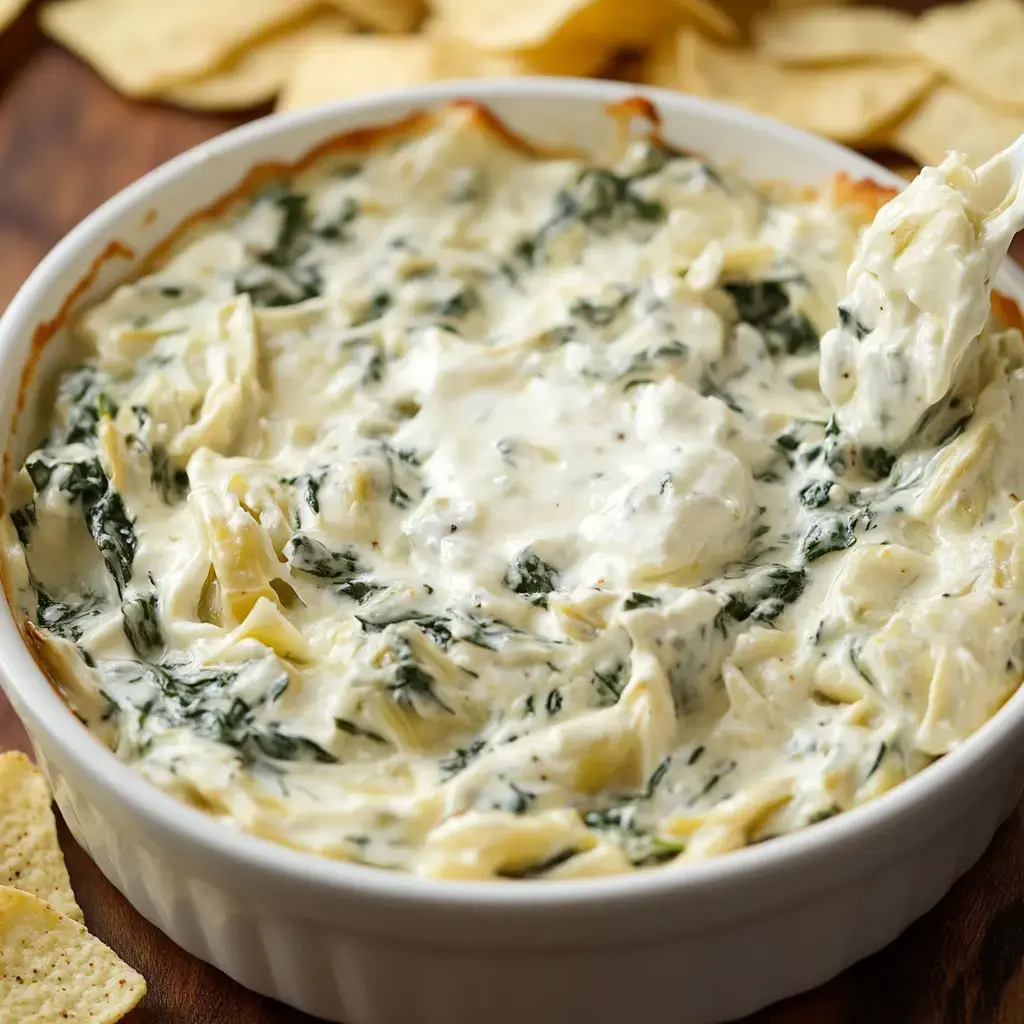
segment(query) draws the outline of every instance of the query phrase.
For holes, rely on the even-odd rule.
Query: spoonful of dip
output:
[[[937,167],[925,167],[906,189],[883,207],[863,234],[847,277],[848,294],[839,304],[839,326],[827,332],[821,339],[820,387],[832,406],[838,427],[853,444],[900,451],[930,409],[948,393],[970,344],[981,334],[989,314],[993,279],[1016,232],[1024,228],[1024,136],[975,171],[955,152]]]

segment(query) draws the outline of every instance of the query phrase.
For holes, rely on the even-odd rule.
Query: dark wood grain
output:
[[[0,308],[9,299],[38,260],[79,219],[120,188],[169,157],[235,124],[235,119],[191,116],[158,106],[132,103],[114,94],[75,59],[42,42],[30,16],[24,16],[0,41]],[[981,861],[938,906],[887,948],[816,991],[778,1004],[749,1018],[744,1024],[1024,1024],[1024,803],[1020,804]],[[139,916],[104,878],[62,826],[61,838],[75,890],[92,930],[149,978],[149,996],[128,1018],[129,1024],[299,1024],[312,1019],[243,990],[213,968],[188,956]],[[0,749],[28,748],[27,740],[9,705],[0,697]]]

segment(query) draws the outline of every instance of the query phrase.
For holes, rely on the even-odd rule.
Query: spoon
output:
[[[928,169],[880,210],[861,238],[848,278],[849,293],[839,307],[847,319],[821,339],[820,385],[840,426],[854,444],[900,452],[909,442],[929,412],[953,387],[967,350],[980,335],[989,316],[992,284],[1016,233],[1024,229],[1024,136],[972,172],[954,155],[937,168]]]
[[[976,169],[976,174],[980,191],[979,199],[992,201],[987,205],[994,206],[1005,198],[1010,192],[1015,182],[1024,179],[1024,133],[1016,141]],[[1024,209],[1018,217],[1017,230],[1024,229]]]

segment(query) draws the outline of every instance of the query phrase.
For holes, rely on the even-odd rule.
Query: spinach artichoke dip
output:
[[[1024,349],[1016,306],[996,295],[991,313],[980,240],[991,219],[972,204],[961,164],[926,171],[881,231],[901,272],[898,310],[888,310],[887,280],[858,241],[888,193],[841,177],[822,190],[762,186],[635,131],[606,161],[539,153],[504,132],[483,109],[464,104],[406,122],[361,149],[340,145],[192,225],[149,271],[76,319],[74,366],[62,376],[37,448],[8,484],[1,532],[7,589],[35,649],[77,716],[143,778],[237,829],[334,858],[445,878],[562,878],[608,874],[709,857],[799,829],[875,798],[955,747],[995,713],[1024,675]],[[912,333],[907,303],[937,316],[964,295],[968,345]],[[907,327],[896,359],[883,367],[888,316]]]

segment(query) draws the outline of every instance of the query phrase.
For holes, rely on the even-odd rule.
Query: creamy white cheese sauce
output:
[[[861,212],[830,193],[760,192],[735,175],[641,139],[607,165],[529,157],[503,143],[476,112],[462,108],[373,152],[334,157],[235,206],[219,223],[195,230],[160,269],[121,288],[77,321],[78,365],[62,378],[49,431],[10,486],[0,532],[7,585],[75,712],[142,776],[235,827],[325,855],[445,877],[570,877],[705,857],[800,828],[874,797],[952,748],[988,719],[1020,683],[1024,664],[1024,459],[1024,342],[974,306],[958,314],[979,337],[966,358],[961,328],[948,328],[941,372],[907,317],[870,323],[898,349],[914,385],[882,426],[878,391],[845,335],[827,334],[820,392],[817,339],[831,321],[860,234]],[[870,228],[850,277],[858,297],[881,266]],[[977,238],[958,235],[961,281],[982,274]],[[921,298],[902,277],[885,292]],[[846,364],[859,372],[853,392],[842,383]]]

